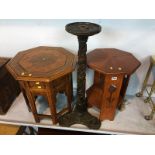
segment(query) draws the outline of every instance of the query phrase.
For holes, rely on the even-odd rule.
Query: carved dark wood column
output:
[[[65,126],[68,127],[74,124],[81,124],[85,125],[89,128],[94,129],[99,129],[101,124],[101,122],[95,117],[88,113],[87,108],[86,98],[85,95],[86,75],[87,59],[86,61],[87,43],[88,37],[96,34],[100,32],[101,31],[101,27],[98,25],[93,23],[83,22],[75,22],[77,23],[73,23],[66,25],[66,31],[78,37],[79,46],[78,57],[77,76],[77,101],[76,106],[73,112],[65,114],[65,115],[59,118],[59,123],[61,126]]]
[[[86,81],[86,72],[87,62],[86,58],[87,44],[88,37],[86,36],[78,36],[79,45],[78,58],[77,75],[77,94],[78,98],[77,99],[77,103],[76,110],[80,112],[82,112],[86,111],[87,107],[86,106],[85,89]]]

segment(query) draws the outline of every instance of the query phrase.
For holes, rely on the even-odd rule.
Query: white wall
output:
[[[141,66],[131,78],[127,92],[127,94],[133,95],[140,89],[141,85],[147,71],[149,63],[149,56],[155,53],[155,20],[102,20],[98,19],[90,20],[66,20],[61,20],[0,20],[0,56],[14,56],[17,52],[34,47],[42,45],[53,46],[61,46],[67,49],[76,54],[77,54],[78,46],[77,38],[70,34],[65,31],[65,25],[71,22],[80,21],[86,21],[98,23],[102,26],[102,32],[94,36],[89,38],[88,43],[88,52],[96,48],[112,47],[120,49],[125,50],[132,53],[142,62]],[[87,87],[91,86],[93,76],[92,72],[89,71],[87,78]],[[153,77],[151,77],[150,82],[152,82]]]

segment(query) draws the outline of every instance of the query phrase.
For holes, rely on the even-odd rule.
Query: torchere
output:
[[[87,49],[87,45],[88,37],[96,34],[100,32],[101,31],[101,27],[98,25],[93,23],[85,22],[78,22],[74,23],[71,23],[65,26],[66,31],[72,34],[77,36],[78,38],[79,47],[78,56],[77,76],[77,102],[74,111],[70,113],[68,113],[64,115],[59,118],[59,122],[60,126],[64,126],[68,127],[74,124],[82,124],[87,126],[88,128],[93,129],[99,129],[101,124],[101,122],[95,117],[88,113],[87,108],[87,100],[85,95],[86,75],[87,59],[86,55]]]

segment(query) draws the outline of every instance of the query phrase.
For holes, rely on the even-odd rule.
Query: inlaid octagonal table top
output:
[[[76,61],[75,55],[71,53],[65,49],[60,47],[50,47],[40,46],[42,47],[38,47],[24,51],[18,53],[7,65],[7,67],[17,80],[21,80],[25,81],[30,80],[38,80],[39,78],[39,81],[50,81],[55,79],[68,73],[73,71],[75,67]]]

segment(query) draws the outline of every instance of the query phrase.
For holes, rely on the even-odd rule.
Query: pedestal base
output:
[[[74,124],[79,124],[86,125],[88,128],[93,129],[99,129],[101,125],[101,122],[95,117],[90,114],[86,111],[87,112],[80,113],[76,111],[72,111],[74,112],[68,113],[59,118],[59,122],[60,126],[68,127]]]

